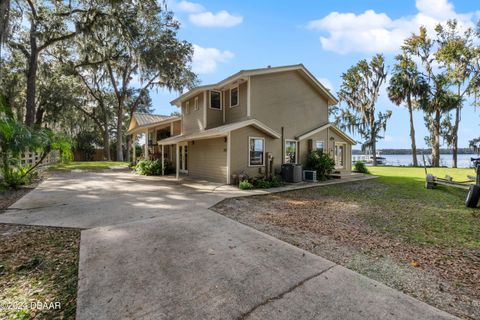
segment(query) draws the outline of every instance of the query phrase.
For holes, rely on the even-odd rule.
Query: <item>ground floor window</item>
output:
[[[297,141],[293,140],[286,140],[285,143],[285,163],[289,164],[293,164],[297,163],[297,154],[298,146]]]
[[[250,137],[249,140],[249,166],[263,166],[264,164],[265,150],[265,142],[264,138]]]
[[[314,150],[322,150],[323,152],[324,148],[324,142],[322,141],[317,141],[319,140],[315,141]]]

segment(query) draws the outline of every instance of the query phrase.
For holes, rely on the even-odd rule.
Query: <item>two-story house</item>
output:
[[[173,131],[170,137],[156,140],[164,159],[172,159],[178,175],[183,173],[196,177],[230,184],[233,174],[246,174],[252,177],[263,175],[267,172],[279,172],[282,164],[289,163],[305,163],[307,155],[314,149],[322,149],[334,159],[337,171],[351,171],[351,147],[356,142],[328,121],[328,112],[329,106],[336,104],[337,100],[302,64],[290,66],[274,67],[241,71],[215,84],[199,86],[183,94],[170,103],[181,109],[181,132],[175,135]]]

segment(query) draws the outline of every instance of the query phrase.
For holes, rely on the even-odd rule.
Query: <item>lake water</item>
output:
[[[390,165],[407,166],[412,164],[412,154],[398,155],[387,155],[381,154],[382,157],[386,158],[386,163],[384,164]],[[472,163],[470,160],[471,156],[475,158],[480,156],[474,154],[458,154],[458,168],[467,168],[472,167]],[[442,166],[451,167],[453,162],[451,154],[442,154],[440,158],[440,165]],[[417,155],[418,163],[419,165],[423,166],[423,160],[422,155]],[[428,166],[428,160],[430,157],[430,155],[424,155]]]

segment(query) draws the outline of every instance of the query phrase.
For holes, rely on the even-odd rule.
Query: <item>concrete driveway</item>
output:
[[[127,172],[82,174],[51,178],[14,205],[6,214],[0,214],[0,222],[91,228],[83,231],[81,237],[77,307],[77,319],[453,319],[454,317],[406,295],[319,257],[208,210],[210,206],[226,197],[246,194],[235,189],[204,182],[188,181],[180,184],[167,179],[135,176]]]
[[[35,225],[82,228],[89,228],[120,224],[177,213],[191,213],[203,210],[210,207],[226,197],[246,194],[236,188],[205,181],[191,180],[186,180],[179,183],[170,177],[161,178],[157,177],[138,176],[125,171],[99,172],[66,173],[54,176],[43,182],[33,191],[29,193],[14,204],[5,213],[0,215],[0,222]]]

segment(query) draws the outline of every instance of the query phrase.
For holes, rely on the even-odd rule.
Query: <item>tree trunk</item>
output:
[[[110,148],[110,141],[108,129],[109,128],[105,128],[103,131],[103,141],[104,153],[104,157],[107,161],[111,161]]]
[[[36,34],[36,23],[33,21],[31,21],[30,36],[30,54],[28,58],[27,82],[26,95],[26,109],[25,124],[30,127],[35,123],[35,115],[36,81],[37,71],[38,57],[38,52]]]
[[[413,163],[412,161],[413,166],[418,166],[417,154],[415,136],[415,132],[413,118],[413,114],[411,98],[412,97],[408,96],[407,101],[409,114],[410,120],[410,135],[411,139],[412,159]]]
[[[116,138],[117,140],[116,145],[117,161],[122,161],[124,160],[123,155],[123,114],[122,109],[120,106],[119,109],[117,113],[117,127]]]
[[[370,128],[370,142],[372,153],[373,158],[371,159],[373,160],[372,164],[373,166],[377,166],[376,150],[375,131],[376,133],[375,123],[375,119],[373,113],[371,117]]]
[[[434,125],[434,133],[432,145],[432,166],[435,167],[439,167],[440,165],[440,136],[441,120],[441,111],[437,109],[435,112]]]
[[[461,103],[456,107],[455,122],[454,126],[452,129],[452,152],[453,162],[452,166],[453,168],[457,168],[458,164],[458,133],[459,125],[461,117],[461,107],[462,109]],[[460,97],[460,92],[461,88],[462,87],[458,86],[458,94]]]
[[[43,121],[43,117],[45,112],[45,109],[41,107],[40,106],[37,110],[35,120],[35,124],[37,127],[41,127]]]
[[[131,135],[127,135],[129,136],[126,136],[126,157],[125,161],[127,162],[131,162]]]
[[[30,127],[35,123],[35,113],[36,105],[35,107],[36,86],[37,66],[38,58],[38,54],[36,51],[36,41],[34,40],[30,42],[35,44],[35,48],[32,47],[31,51],[31,55],[28,64],[27,78],[26,101],[26,109],[25,124]]]

